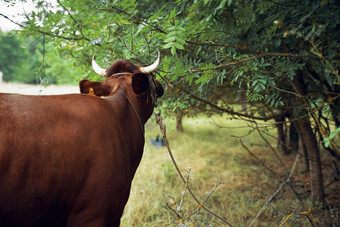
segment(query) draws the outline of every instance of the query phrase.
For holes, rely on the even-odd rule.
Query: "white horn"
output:
[[[140,67],[141,72],[146,73],[150,73],[154,71],[158,66],[160,62],[160,53],[158,50],[158,57],[156,61],[151,65],[146,67]]]
[[[95,72],[100,75],[103,76],[105,76],[106,72],[106,69],[101,68],[96,62],[95,59],[95,54],[92,59],[92,66]]]

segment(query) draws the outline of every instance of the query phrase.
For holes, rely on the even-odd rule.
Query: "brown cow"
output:
[[[144,125],[152,113],[155,100],[163,94],[163,89],[159,82],[149,73],[157,67],[160,58],[149,67],[140,67],[127,60],[119,60],[106,70],[102,69],[93,61],[94,70],[107,77],[103,82],[79,81],[81,93],[87,93],[92,89],[98,97],[85,94],[77,94],[50,96],[30,96],[11,94],[0,94],[0,226],[119,226],[122,214],[130,193],[131,183],[142,156],[144,144]]]

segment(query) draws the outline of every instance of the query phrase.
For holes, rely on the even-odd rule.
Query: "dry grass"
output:
[[[184,122],[185,133],[175,133],[174,119],[165,119],[168,129],[168,136],[173,153],[183,173],[191,166],[190,186],[200,199],[204,198],[221,176],[224,184],[220,185],[204,205],[209,209],[224,217],[235,226],[248,226],[268,199],[278,188],[284,175],[283,169],[269,148],[255,146],[251,147],[248,142],[265,145],[256,132],[246,137],[245,145],[270,168],[279,174],[275,176],[265,168],[240,145],[239,138],[231,137],[231,135],[241,136],[250,133],[244,122],[235,120],[227,120],[225,116],[215,116],[211,119],[206,117],[186,118]],[[146,226],[176,226],[177,217],[165,206],[171,196],[179,202],[183,186],[172,164],[165,148],[158,148],[150,146],[149,140],[161,134],[154,119],[150,119],[146,127],[146,143],[144,155],[133,182],[130,198],[125,210],[121,226],[125,227]],[[292,179],[295,190],[299,192],[304,202],[304,205],[299,204],[289,187],[285,186],[255,223],[255,226],[277,226],[293,213],[284,226],[311,226],[311,222],[301,212],[306,211],[309,218],[314,217],[319,226],[340,226],[339,203],[340,205],[339,183],[335,182],[326,188],[327,202],[335,208],[330,211],[319,210],[311,206],[308,200],[310,190],[308,177],[304,172],[303,161],[301,157]],[[78,93],[78,87],[58,87],[50,86],[46,88],[39,86],[11,84],[0,84],[0,91],[37,95],[45,94]],[[212,226],[225,226],[225,224],[205,212],[201,212],[199,216],[199,226],[207,226],[207,222]],[[330,159],[324,154],[324,180],[325,186],[333,181],[332,175],[329,169]],[[182,211],[187,214],[196,209],[196,205],[187,193]],[[294,155],[290,156],[280,156],[289,170],[293,164]],[[267,137],[275,148],[275,142],[271,137]],[[269,134],[276,135],[275,130],[270,130]],[[188,227],[193,223],[185,221]],[[216,123],[222,126],[227,128],[219,128]]]
[[[235,226],[248,226],[265,203],[268,198],[276,191],[285,175],[283,169],[269,148],[254,146],[245,143],[256,156],[265,161],[266,165],[279,175],[274,175],[267,170],[240,145],[239,138],[230,137],[233,135],[244,135],[249,132],[249,128],[242,128],[246,124],[239,121],[228,121],[223,115],[212,119],[204,117],[188,118],[184,120],[185,133],[175,133],[174,119],[165,119],[168,131],[168,137],[172,151],[184,175],[191,167],[190,186],[198,197],[203,200],[221,176],[223,182],[206,202],[205,206],[226,219]],[[166,207],[166,203],[172,197],[178,202],[181,198],[181,192],[184,187],[173,166],[165,148],[150,147],[149,140],[161,134],[154,119],[150,119],[146,127],[146,143],[144,155],[133,182],[130,199],[126,207],[122,221],[122,226],[176,226],[177,217]],[[266,209],[256,222],[254,226],[277,226],[285,220],[289,214],[294,214],[285,223],[294,226],[311,226],[310,221],[300,212],[307,211],[307,215],[312,216],[322,224],[337,219],[339,222],[339,212],[335,210],[333,218],[326,218],[330,211],[320,215],[320,210],[312,210],[313,216],[308,209],[312,207],[308,201],[308,180],[303,172],[303,160],[300,158],[293,180],[296,189],[303,197],[304,205],[299,204],[291,190],[286,186],[271,203],[270,207]],[[204,226],[208,223],[214,226],[224,226],[224,223],[202,211],[198,217],[200,226]],[[196,209],[196,205],[187,192],[183,208],[184,213],[188,214]],[[255,132],[244,139],[257,144],[265,144]],[[293,164],[295,155],[290,156],[280,156],[289,170]],[[335,183],[325,191],[334,195],[340,185]],[[229,127],[221,128],[216,126],[216,122]],[[274,147],[276,145],[273,139],[268,137]],[[275,131],[271,129],[269,133],[275,135]],[[191,226],[192,222],[186,221],[185,223]],[[325,178],[327,182],[327,170]],[[335,201],[336,197],[330,200]]]

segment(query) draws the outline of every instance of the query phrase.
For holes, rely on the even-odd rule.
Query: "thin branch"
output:
[[[263,136],[261,131],[257,128],[256,128],[258,132],[262,139],[266,142],[277,158],[280,163],[284,169],[287,176],[288,176],[288,171],[285,165],[275,150],[266,138]]]
[[[13,23],[17,25],[22,28],[25,28],[25,26],[21,24],[20,24],[17,22],[12,20],[12,19],[1,13],[0,12],[0,16],[1,16]]]
[[[170,148],[168,140],[166,134],[166,127],[164,123],[162,122],[162,118],[160,114],[161,113],[155,113],[156,121],[157,124],[159,124],[161,133],[162,133],[164,141],[171,159],[178,174],[184,185],[186,182],[175,160]],[[209,213],[219,219],[225,223],[230,226],[232,226],[226,219],[222,217],[211,211],[203,205],[202,204],[202,208]],[[200,204],[200,202],[194,194],[189,186],[188,185],[187,189],[190,194],[197,204]]]
[[[193,45],[202,46],[220,47],[229,47],[238,49],[243,50],[249,50],[257,53],[261,53],[261,51],[257,50],[254,49],[248,46],[244,45],[237,45],[225,44],[219,43],[207,42],[201,43],[203,42],[197,42],[189,40],[186,40],[186,42]]]
[[[262,166],[274,175],[276,176],[280,176],[278,174],[273,171],[273,170],[266,166],[264,162],[261,160],[253,153],[247,148],[249,147],[246,147],[242,141],[241,139],[240,142],[243,148],[245,148],[249,154],[255,158]]]
[[[70,17],[74,22],[75,24],[78,28],[83,38],[85,38],[84,34],[83,33],[82,29],[79,25],[79,22],[76,20],[75,19],[68,9],[59,1],[61,0],[57,0],[57,1],[62,8],[67,12]]]
[[[259,134],[262,138],[270,147],[273,152],[279,161],[281,165],[282,165],[284,169],[286,174],[288,175],[288,172],[286,167],[279,156],[278,155],[274,148],[271,145],[267,139],[265,139],[265,138],[262,134],[258,128],[257,129],[257,130]],[[294,194],[300,203],[302,203],[302,201],[300,197],[293,187],[291,183],[289,182],[288,184],[291,190]]]
[[[203,202],[197,204],[197,209],[195,210],[190,214],[184,217],[183,219],[187,219],[191,217],[191,216],[195,214],[202,208],[205,203],[211,196],[216,189],[221,183],[222,185],[221,178],[220,176],[219,182],[215,184],[213,188],[211,189],[206,197],[203,201]]]
[[[43,31],[39,29],[36,29],[35,31],[40,34],[49,36],[54,38],[58,38],[71,41],[77,41],[81,40],[92,41],[88,38],[84,37],[76,37],[78,36],[72,37],[67,37],[55,34],[54,34],[50,32]],[[5,15],[4,16],[1,12],[0,15],[1,16],[8,20],[24,29],[28,28],[27,27],[14,21]],[[101,44],[97,43],[95,44],[101,46]]]
[[[165,34],[167,33],[163,30],[151,24],[146,20],[142,18],[136,16],[116,6],[112,5],[111,8],[100,8],[96,10],[106,11],[110,12],[117,11],[126,15],[132,18],[135,22],[145,24],[150,26],[155,30],[161,33]]]
[[[202,72],[212,70],[217,70],[226,68],[249,61],[253,60],[258,58],[272,56],[281,57],[285,57],[304,58],[317,58],[317,56],[311,55],[303,55],[287,53],[261,53],[261,54],[254,56],[253,56],[239,60],[238,60],[224,64],[218,65],[218,66],[206,69],[192,70],[191,70],[188,72],[195,73]]]
[[[185,196],[189,182],[190,175],[191,169],[190,167],[187,173],[187,176],[186,183],[183,189],[182,194],[181,200],[178,208],[176,209],[180,208],[178,209],[182,210],[182,206]]]
[[[276,116],[277,115],[272,115],[265,117],[259,117],[250,115],[237,112],[224,108],[221,107],[204,99],[200,98],[197,96],[193,94],[182,88],[179,88],[179,89],[190,97],[191,97],[214,108],[217,110],[233,115],[234,115],[251,119],[258,120],[267,121],[275,118]]]
[[[297,5],[295,4],[284,4],[270,0],[265,0],[274,4],[275,4],[286,7],[293,7]]]
[[[272,196],[268,199],[264,205],[258,213],[254,219],[250,224],[249,227],[253,226],[254,224],[262,213],[268,206],[271,202],[281,190],[284,185],[288,183],[289,183],[294,171],[298,161],[300,155],[298,154],[297,154],[293,165],[291,169],[290,173],[287,179],[282,183],[281,183],[279,187]]]
[[[58,38],[71,41],[78,41],[82,40],[91,41],[89,38],[77,36],[73,37],[67,37],[59,35],[49,32],[46,32],[38,29],[36,30],[35,31],[44,35],[47,35],[54,38]],[[94,44],[100,46],[102,45],[99,43]]]

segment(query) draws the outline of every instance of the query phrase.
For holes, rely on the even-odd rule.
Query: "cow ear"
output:
[[[100,82],[94,82],[87,80],[81,80],[79,83],[80,93],[85,94],[89,94],[92,88],[95,96],[107,96],[109,95],[109,91],[107,87],[102,85],[102,83]]]
[[[137,94],[141,94],[145,92],[149,89],[149,79],[147,75],[142,73],[136,73],[138,74],[134,74],[132,78],[132,85],[133,91]]]

